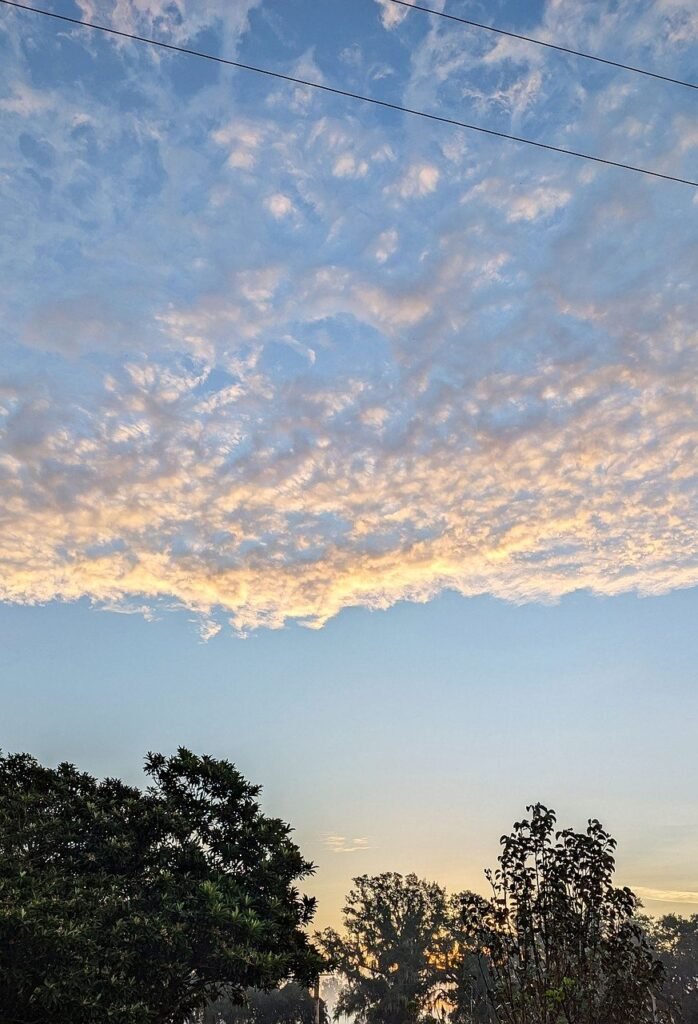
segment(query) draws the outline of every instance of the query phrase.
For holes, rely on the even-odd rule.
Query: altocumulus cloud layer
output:
[[[2,11],[3,226],[3,371],[0,380],[1,598],[16,602],[89,599],[119,610],[184,606],[198,613],[206,637],[228,619],[239,631],[294,620],[317,627],[348,605],[386,608],[399,599],[426,600],[445,588],[519,601],[554,600],[574,590],[655,593],[698,584],[696,440],[697,298],[696,199],[692,189],[642,179],[333,99]],[[381,3],[212,3],[79,0],[79,14],[312,78],[689,177],[696,177],[698,138],[694,95],[467,30]],[[698,53],[698,17],[692,0],[580,4],[549,0],[540,21],[515,22],[517,7],[498,6],[497,21],[565,43],[687,77]]]

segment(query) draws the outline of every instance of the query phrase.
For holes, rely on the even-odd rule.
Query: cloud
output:
[[[395,228],[384,230],[378,237],[375,247],[375,257],[378,263],[385,263],[395,252],[397,248],[398,238],[398,233]]]
[[[440,177],[440,171],[435,165],[427,163],[420,163],[409,166],[401,178],[392,188],[401,198],[422,197],[435,191]]]
[[[190,43],[202,30],[216,26],[223,29],[225,42],[228,46],[236,44],[248,27],[250,13],[261,4],[261,0],[238,0],[232,5],[222,0],[209,0],[204,6],[189,0],[119,0],[105,5],[99,0],[77,0],[82,20],[106,22],[121,31],[135,33],[146,31],[150,34],[182,44]],[[117,39],[117,45],[124,45]]]
[[[364,177],[368,171],[368,163],[364,160],[356,161],[355,157],[350,153],[344,153],[336,159],[333,169],[333,173],[335,177],[348,178]]]
[[[189,608],[205,641],[223,625],[242,631],[297,622],[316,629],[347,607],[382,609],[402,600],[427,601],[445,589],[515,601],[555,601],[572,592],[657,594],[698,584],[695,378],[698,371],[696,260],[692,192],[508,144],[315,96],[311,101],[257,79],[232,90],[229,77],[201,79],[139,50],[118,48],[107,62],[85,62],[85,82],[58,75],[52,89],[37,89],[29,52],[10,55],[2,129],[8,142],[0,211],[9,242],[0,287],[4,310],[0,376],[0,598],[16,602],[89,599],[98,607],[163,614],[171,607]],[[506,130],[518,116],[539,136],[676,170],[694,153],[690,101],[587,69],[571,76],[550,73],[552,57],[480,59],[493,45],[418,19],[409,51],[378,31],[361,67],[379,67],[389,44],[394,93],[447,108],[477,94],[500,97],[487,111]],[[629,3],[584,10],[566,1],[546,5],[541,31],[578,34],[585,48],[613,38],[630,63],[663,18],[686,35],[688,8],[646,5],[638,18]],[[284,34],[283,11],[268,36],[279,33],[278,67],[332,67],[321,40]],[[116,4],[113,17],[172,36],[184,32],[174,5]],[[254,5],[210,5],[197,17],[242,39]],[[690,38],[674,43],[677,68],[692,60]]]
[[[535,221],[540,217],[550,215],[566,207],[572,198],[572,192],[567,188],[545,184],[540,184],[528,189],[513,186],[509,183],[497,178],[485,179],[472,188],[464,197],[464,201],[483,198],[494,207],[504,211],[508,222],[513,223],[520,221]]]
[[[381,10],[381,22],[386,29],[390,30],[398,26],[405,18],[409,12],[406,8],[392,2],[392,0],[376,0]]]
[[[322,840],[323,844],[334,853],[347,853],[362,852],[370,848],[368,844],[369,840],[365,837],[360,838],[348,839],[346,837],[330,834],[325,834]]]
[[[446,587],[468,594],[489,593],[511,600],[551,600],[582,587],[607,595],[633,589],[652,594],[698,582],[691,486],[695,437],[691,359],[675,373],[578,363],[563,369],[551,363],[535,375],[487,373],[465,394],[449,386],[426,392],[415,406],[374,385],[281,387],[250,368],[228,401],[214,401],[228,386],[200,396],[207,377],[132,366],[86,423],[67,423],[59,411],[28,399],[10,401],[3,432],[5,527],[0,545],[3,599],[22,602],[88,596],[99,602],[172,599],[203,614],[226,611],[238,629],[281,625],[290,618],[318,626],[349,604],[383,609],[399,599],[427,600]],[[264,434],[254,431],[263,414]]]
[[[202,617],[197,623],[200,639],[202,643],[206,643],[221,632],[222,627],[221,623],[206,617]]]
[[[265,199],[265,206],[275,219],[282,219],[293,213],[295,209],[292,201],[289,196],[282,193],[274,193]]]
[[[692,891],[668,890],[659,889],[637,886],[632,889],[642,900],[665,903],[688,904],[698,904],[698,892]]]
[[[12,85],[12,91],[11,95],[0,100],[0,110],[14,113],[27,118],[50,109],[54,106],[55,100],[51,95],[36,89],[23,82],[17,82]]]
[[[235,119],[212,133],[213,140],[218,144],[225,147],[229,152],[227,163],[230,168],[245,170],[251,170],[256,166],[258,152],[268,133],[265,126],[257,122],[246,119]]]

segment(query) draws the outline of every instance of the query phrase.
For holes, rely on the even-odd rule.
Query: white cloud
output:
[[[515,601],[553,601],[573,591],[658,593],[698,583],[695,382],[698,364],[692,193],[434,125],[382,117],[316,94],[311,106],[282,88],[232,89],[227,75],[187,92],[145,53],[120,50],[124,74],[143,91],[133,110],[114,111],[114,89],[96,77],[93,89],[11,92],[0,115],[9,141],[0,212],[9,241],[2,288],[5,336],[11,371],[0,387],[0,480],[4,517],[0,540],[0,597],[19,602],[86,599],[122,610],[188,607],[206,639],[225,621],[242,631],[296,620],[316,628],[348,606],[384,608],[399,600],[427,600],[445,588]],[[492,45],[437,28],[425,19],[390,86],[446,110],[479,89],[502,126],[525,114],[536,132],[622,148],[669,170],[691,158],[691,99],[652,91],[652,115],[640,87],[593,71],[551,78],[548,59],[482,59]],[[647,6],[637,19],[629,2],[599,9],[566,1],[546,6],[543,29],[600,46],[612,36],[632,52],[665,17],[682,32],[687,9]],[[176,36],[183,7],[148,1],[115,5],[115,17]],[[212,4],[196,17],[244,32],[237,5]],[[308,50],[298,58],[315,78],[330,62]],[[26,55],[18,52],[8,73],[12,82],[27,81]],[[286,68],[299,53],[290,40],[279,56]],[[27,282],[42,281],[41,299]]]
[[[536,104],[543,97],[543,76],[540,70],[536,69],[510,81],[506,85],[483,90],[475,86],[466,90],[468,96],[477,103],[478,109],[486,112],[490,112],[498,108],[507,113],[516,125]]]
[[[396,229],[392,228],[381,232],[376,242],[374,251],[377,262],[383,264],[396,252],[398,241],[398,233]]]
[[[508,207],[508,220],[514,222],[523,220],[532,221],[541,216],[550,214],[566,206],[570,202],[571,194],[568,190],[548,188],[542,186],[533,189],[529,192],[512,197]]]
[[[336,160],[333,167],[333,173],[335,177],[350,178],[364,177],[368,171],[368,163],[364,160],[357,161],[352,153],[343,153]]]
[[[691,519],[695,498],[690,482],[696,438],[693,380],[689,362],[680,374],[578,364],[541,367],[539,374],[487,374],[465,392],[434,391],[419,415],[406,394],[401,404],[375,384],[326,394],[306,379],[301,389],[283,392],[251,371],[234,394],[202,404],[196,375],[161,372],[150,363],[122,378],[82,441],[57,410],[35,404],[14,407],[4,424],[2,468],[7,520],[0,544],[3,600],[31,601],[88,596],[99,602],[174,600],[203,614],[222,608],[240,630],[297,619],[317,626],[349,604],[383,608],[400,599],[426,600],[446,586],[466,594],[490,593],[509,600],[552,600],[581,587],[609,595],[633,589],[649,594],[698,583],[698,559]],[[367,312],[402,330],[410,321],[401,311],[367,306]],[[412,425],[400,439],[383,435],[389,412],[400,420],[408,411]],[[290,425],[302,425],[314,441],[287,446]],[[686,357],[696,352],[696,337],[686,340]],[[259,436],[254,426],[263,412],[266,430]]]
[[[698,12],[692,0],[657,0],[656,7],[656,12],[662,20],[662,32],[658,42],[673,45],[685,45],[698,41]]]
[[[532,186],[511,183],[498,178],[484,179],[466,193],[464,201],[480,201],[484,199],[492,206],[505,212],[506,221],[513,223],[521,221],[529,222],[554,213],[568,205],[572,197],[572,192],[566,188],[545,183]]]
[[[406,8],[392,2],[392,0],[376,0],[381,10],[381,22],[386,29],[391,30],[401,23],[409,13]]]
[[[228,167],[246,170],[252,170],[256,165],[258,151],[267,134],[266,127],[257,122],[243,119],[235,119],[225,126],[214,131],[211,136],[215,142],[229,150],[227,161]]]
[[[422,197],[435,191],[439,182],[440,171],[434,164],[426,163],[415,163],[409,167],[401,178],[392,188],[401,198]]]
[[[110,24],[121,31],[136,33],[145,30],[154,35],[156,28],[159,35],[180,43],[189,43],[201,30],[222,25],[226,46],[234,45],[248,28],[250,13],[260,4],[261,0],[237,0],[233,5],[224,0],[209,0],[205,5],[191,0],[116,0],[107,5]],[[102,21],[105,15],[100,0],[77,0],[84,21]],[[122,45],[117,38],[116,45]]]
[[[18,114],[23,117],[31,117],[51,109],[56,105],[56,100],[51,94],[37,90],[22,82],[13,83],[11,96],[0,99],[0,110]]]
[[[677,141],[678,152],[685,153],[692,149],[698,148],[698,126],[694,120],[683,116],[678,116],[675,120],[674,125]]]
[[[198,630],[201,642],[206,643],[220,633],[222,626],[220,623],[212,619],[204,617],[197,622]]]
[[[347,853],[362,852],[370,848],[368,844],[369,840],[365,837],[350,839],[338,835],[326,834],[322,840],[323,844],[334,853]]]
[[[295,209],[292,201],[289,196],[282,193],[275,193],[265,198],[265,206],[275,219],[282,219],[293,213]]]

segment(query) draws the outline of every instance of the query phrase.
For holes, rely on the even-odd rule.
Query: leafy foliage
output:
[[[662,986],[663,971],[636,917],[638,901],[630,889],[613,887],[615,842],[596,820],[590,820],[586,832],[556,831],[555,813],[539,804],[528,808],[531,818],[515,823],[512,833],[502,838],[498,870],[487,873],[494,893],[489,901],[473,894],[463,897],[464,922],[472,938],[485,981],[494,1020],[508,1024],[640,1024],[671,1019],[665,1011],[658,1008],[656,998]]]
[[[666,975],[665,991],[672,1005],[676,1006],[684,1024],[698,1024],[698,913],[686,918],[675,915],[667,915],[657,920],[648,919],[644,922],[645,928],[654,947],[664,964]]]
[[[201,1018],[202,1024],[315,1024],[316,1016],[315,1001],[307,989],[297,983],[291,982],[274,991],[268,992],[257,990],[251,990],[245,994],[245,999],[243,1005],[235,1005],[229,998],[221,997],[205,1009]],[[329,1019],[325,1003],[320,1000],[320,1024],[329,1024]]]
[[[178,1024],[224,990],[235,1001],[250,987],[270,988],[292,975],[308,985],[323,963],[303,930],[312,918],[315,903],[299,894],[294,884],[313,870],[290,839],[288,825],[262,814],[257,801],[260,788],[250,785],[229,761],[197,756],[182,747],[174,758],[149,753],[145,768],[151,782],[145,793],[114,778],[98,781],[67,763],[50,770],[26,754],[0,757],[0,1005],[3,1024]]]
[[[420,879],[414,874],[385,873],[377,876],[361,876],[355,879],[344,908],[344,936],[329,928],[319,936],[320,945],[345,982],[335,1012],[354,1016],[362,1024],[407,1024],[447,1017],[460,1020],[459,1010],[474,1009],[479,1001],[472,985],[472,976],[458,942],[460,900],[448,899],[441,886]]]
[[[322,949],[347,982],[338,1002],[337,1012],[356,1016],[362,1024],[407,1024],[419,1020],[440,981],[438,960],[446,924],[446,901],[444,892],[438,885],[425,882],[412,875],[404,877],[394,872],[373,876],[356,877],[343,910],[345,930],[344,937],[329,928],[319,937]]]

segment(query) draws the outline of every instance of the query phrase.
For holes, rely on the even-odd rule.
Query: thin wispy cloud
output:
[[[637,886],[632,890],[644,901],[681,904],[694,904],[698,905],[698,892],[692,891],[656,889],[641,886]]]
[[[318,628],[346,607],[386,608],[400,600],[427,601],[445,589],[515,601],[554,601],[582,587],[598,594],[655,594],[698,584],[697,260],[692,192],[430,125],[420,126],[345,102],[252,79],[75,31],[72,46],[92,47],[79,82],[54,28],[9,12],[2,24],[3,225],[8,239],[3,275],[3,351],[0,378],[0,598],[23,603],[88,598],[101,607],[194,611],[204,641],[228,624],[241,631],[295,621]],[[84,0],[84,14],[182,42],[188,30],[217,32],[231,53],[259,52],[291,71],[300,67],[359,90],[389,56],[391,96],[454,111],[471,95],[495,128],[520,124],[553,142],[686,174],[698,151],[691,98],[584,66],[571,73],[535,48],[514,51],[386,3],[356,23],[357,48],[344,32],[317,38],[310,23],[290,37],[277,5],[137,4],[124,0],[110,10]],[[539,32],[620,57],[690,67],[696,53],[695,11],[690,3],[579,5],[559,0],[544,7]]]
[[[331,834],[325,834],[322,839],[322,843],[333,853],[352,853],[361,852],[370,849],[368,838],[362,837],[351,839],[342,836]]]
[[[376,0],[381,12],[380,15],[383,26],[389,30],[393,29],[399,25],[407,16],[409,12],[403,7],[394,3],[389,0]]]

